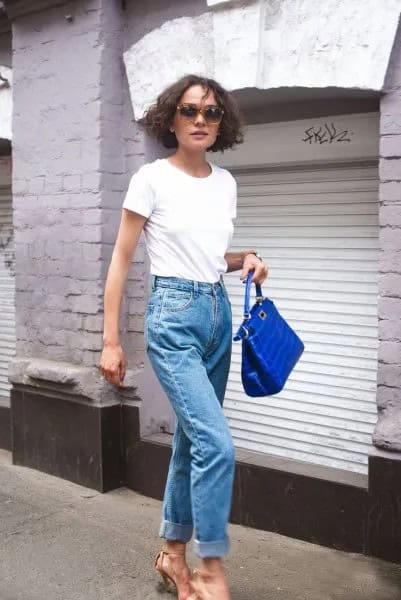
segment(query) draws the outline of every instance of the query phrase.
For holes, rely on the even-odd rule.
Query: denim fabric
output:
[[[194,550],[199,557],[218,557],[227,554],[229,547],[227,527],[231,504],[234,469],[234,449],[231,434],[222,407],[231,359],[232,322],[230,302],[222,279],[215,283],[198,282],[174,277],[152,276],[152,292],[147,305],[145,317],[145,344],[147,353],[153,368],[175,411],[176,423],[172,454],[164,495],[162,520],[159,535],[167,539],[189,542],[195,529]]]

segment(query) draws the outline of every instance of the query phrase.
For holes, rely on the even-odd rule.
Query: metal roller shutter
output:
[[[271,273],[264,286],[264,294],[272,298],[282,313],[300,334],[306,345],[304,354],[283,391],[279,395],[262,398],[250,398],[243,393],[240,375],[241,348],[239,343],[233,343],[233,356],[224,409],[229,422],[236,446],[279,456],[365,473],[372,432],[377,418],[376,392],[377,352],[377,287],[379,244],[378,205],[378,176],[376,166],[329,166],[301,169],[233,171],[239,186],[238,211],[232,250],[254,247],[267,259]],[[232,303],[234,329],[242,322],[243,286],[236,272],[226,275],[225,279]]]
[[[8,365],[10,360],[15,354],[15,348],[16,344],[15,335],[15,263],[12,214],[12,204],[11,189],[8,187],[0,187],[0,404],[9,404],[10,392],[11,386],[8,380]]]

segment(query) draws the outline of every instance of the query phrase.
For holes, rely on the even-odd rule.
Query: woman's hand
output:
[[[116,385],[121,386],[126,372],[126,362],[123,350],[120,344],[106,344],[103,349],[100,361],[99,368],[104,378],[111,383]]]
[[[268,268],[266,264],[252,253],[245,255],[243,263],[243,267],[241,276],[241,280],[245,280],[247,276],[250,271],[255,271],[251,281],[254,283],[262,284],[268,276]]]

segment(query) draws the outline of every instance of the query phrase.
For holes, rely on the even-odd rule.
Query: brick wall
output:
[[[102,347],[104,285],[119,224],[122,201],[132,172],[143,160],[143,137],[134,122],[129,100],[122,55],[124,40],[124,16],[120,4],[103,0],[88,0],[18,17],[13,23],[14,80],[13,151],[13,186],[16,262],[17,356],[63,361],[90,367],[98,364]],[[141,320],[144,302],[144,252],[142,244],[136,253],[122,305],[121,325],[123,338],[128,335],[128,349],[131,368],[143,360],[143,326]]]
[[[102,47],[100,43],[101,1],[92,4],[91,13],[77,7],[74,22],[65,19],[66,10],[57,8],[19,18],[13,25],[14,108],[13,123],[13,189],[16,261],[17,354],[87,364],[93,363],[93,350],[100,348],[100,333],[86,329],[86,318],[96,316],[101,308],[100,287],[101,210],[102,198],[100,190],[100,132],[101,102],[99,95]]]
[[[378,301],[379,329],[378,401],[379,416],[373,439],[376,446],[393,451],[401,451],[401,28],[399,28],[397,38],[393,49],[385,84],[385,94],[381,100],[380,137],[380,228],[381,255],[379,279],[379,297]]]

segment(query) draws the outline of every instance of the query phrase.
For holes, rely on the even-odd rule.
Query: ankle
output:
[[[174,540],[165,540],[165,547],[166,551],[173,553],[185,555],[186,549],[186,543]]]
[[[224,568],[223,563],[221,558],[205,558],[201,559],[200,566],[200,570],[205,573],[212,575],[218,575],[224,572]]]

